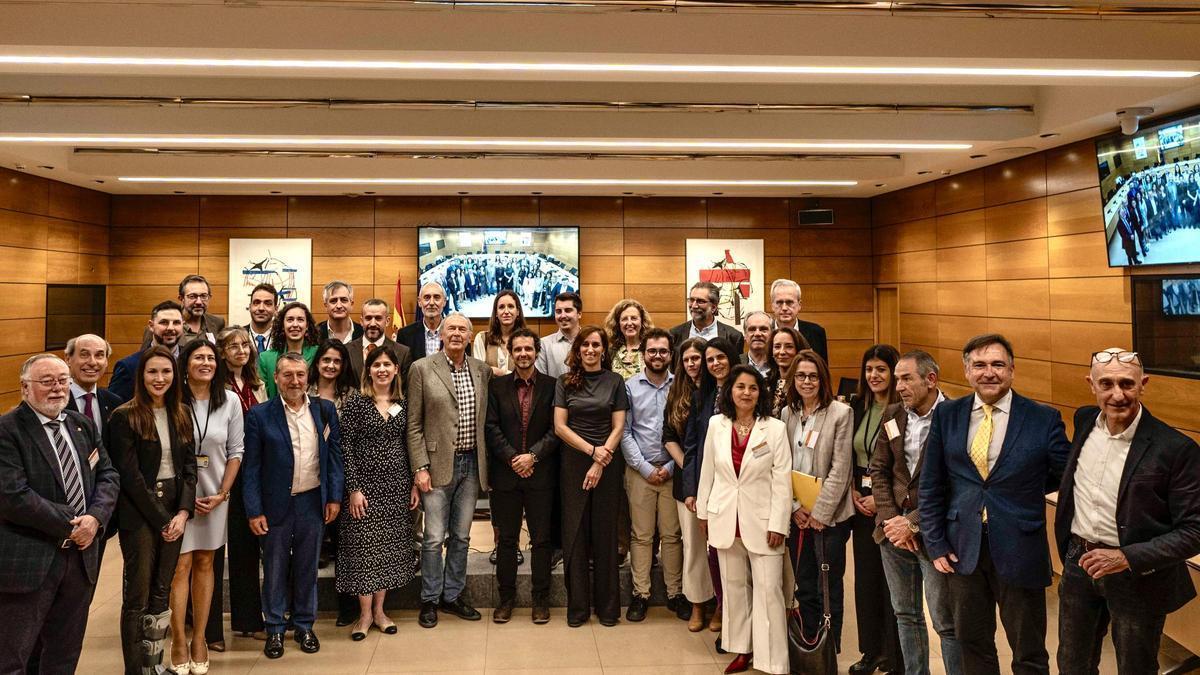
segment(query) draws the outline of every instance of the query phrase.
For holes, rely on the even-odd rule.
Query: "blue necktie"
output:
[[[264,336],[260,335],[255,336],[259,353],[262,353],[266,351],[266,341]]]

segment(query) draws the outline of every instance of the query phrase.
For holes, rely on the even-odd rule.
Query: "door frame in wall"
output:
[[[897,284],[875,285],[874,292],[874,342],[891,344],[899,350],[901,338],[899,316],[899,288]],[[890,296],[891,311],[886,306],[888,296]],[[885,317],[885,311],[889,316]]]

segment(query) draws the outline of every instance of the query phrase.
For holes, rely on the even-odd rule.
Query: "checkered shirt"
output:
[[[459,416],[455,447],[455,452],[470,452],[475,450],[476,428],[476,417],[475,390],[468,361],[464,358],[462,367],[457,369],[447,355],[450,367],[457,403]]]

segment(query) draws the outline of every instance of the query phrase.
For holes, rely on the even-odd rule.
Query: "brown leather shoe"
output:
[[[752,660],[752,654],[737,654],[734,659],[727,667],[724,672],[728,675],[735,673],[745,672],[750,668]]]
[[[535,624],[544,624],[550,622],[550,611],[548,605],[544,604],[535,604],[532,609],[532,622]]]
[[[492,619],[494,623],[500,624],[509,622],[511,619],[513,608],[513,602],[501,602],[500,605],[493,610]]]
[[[691,616],[688,623],[688,630],[691,632],[702,632],[706,626],[704,618],[704,604],[693,604]]]
[[[717,633],[721,632],[722,626],[722,608],[718,605],[708,623],[708,627],[711,632]]]

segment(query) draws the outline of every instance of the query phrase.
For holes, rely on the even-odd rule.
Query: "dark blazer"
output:
[[[319,341],[323,342],[330,339],[328,325],[328,321],[323,321],[318,324]],[[364,329],[362,325],[352,320],[352,329],[351,340],[356,340],[362,337],[364,333]]]
[[[869,468],[876,511],[876,526],[873,536],[877,544],[884,541],[883,523],[903,512],[906,519],[915,526],[920,524],[917,489],[925,457],[924,447],[910,476],[904,448],[908,414],[902,403],[896,403],[885,407],[880,421],[881,427]],[[895,421],[898,432],[896,438],[889,438],[886,427],[889,421]]]
[[[241,474],[246,515],[250,518],[266,515],[269,525],[275,524],[288,515],[291,506],[294,459],[289,427],[285,415],[283,398],[278,396],[250,409],[245,416],[245,443]],[[333,402],[310,396],[309,405],[318,439],[318,451],[322,500],[324,504],[341,503],[344,495],[344,469],[337,412]]]
[[[180,509],[193,514],[197,479],[197,466],[192,438],[181,437],[168,415],[171,451],[177,485],[177,497],[175,506],[164,507],[156,496],[155,485],[161,461],[161,444],[156,432],[151,438],[141,437],[131,426],[128,415],[130,409],[123,407],[114,410],[105,432],[113,462],[121,477],[120,497],[117,504],[117,524],[122,531],[147,526],[156,532],[163,529]]]
[[[1058,487],[1070,448],[1061,416],[1056,409],[1032,401],[1014,392],[1005,437],[998,459],[984,481],[968,455],[970,414],[975,398],[972,394],[937,406],[923,456],[919,490],[919,515],[927,554],[934,559],[954,552],[959,560],[954,565],[957,574],[974,573],[980,554],[982,532],[981,509],[987,508],[990,553],[1001,581],[1017,587],[1044,588],[1051,583],[1051,568],[1045,518],[1045,495]]]
[[[515,373],[492,379],[488,386],[488,401],[485,433],[489,452],[492,460],[489,464],[489,485],[494,490],[513,490],[522,485],[534,489],[554,489],[558,482],[558,456],[560,442],[554,431],[554,399],[556,379],[535,370],[533,396],[526,438],[526,447],[521,447],[520,406],[517,394]],[[530,452],[538,459],[533,474],[530,478],[520,478],[511,467],[511,461],[516,455]]]
[[[1128,453],[1119,486],[1116,515],[1121,548],[1129,563],[1133,592],[1129,594],[1109,594],[1109,602],[1133,601],[1136,605],[1128,608],[1164,614],[1177,610],[1197,596],[1185,561],[1200,553],[1200,449],[1196,442],[1154,417],[1144,407]],[[1055,536],[1060,555],[1065,561],[1075,512],[1075,472],[1079,455],[1086,439],[1093,430],[1100,411],[1093,405],[1076,410],[1074,443],[1059,492],[1055,523]]]
[[[211,333],[215,342],[216,337],[225,327],[225,319],[220,316],[206,312],[201,321],[202,329],[200,333],[192,332],[188,324],[184,323],[183,331],[179,339],[179,347],[183,346],[189,342],[199,337],[207,338],[206,333]],[[143,332],[143,339],[139,351],[144,350],[152,344],[153,334],[148,325]]]
[[[735,352],[742,353],[745,351],[745,339],[743,334],[735,328],[718,320],[717,323],[717,333],[718,337],[726,339],[733,344]],[[672,342],[678,351],[678,347],[689,337],[691,329],[691,321],[686,321],[670,329],[670,333],[672,337]]]
[[[112,392],[108,389],[101,387],[96,387],[96,397],[99,402],[101,417],[101,425],[106,427],[113,410],[124,402],[120,397]],[[78,408],[74,395],[68,394],[67,409],[83,414]],[[136,373],[136,363],[134,371]]]
[[[397,343],[385,336],[383,346],[392,348],[396,353],[400,361],[399,366],[403,388],[407,389],[408,372],[412,362],[411,352],[407,346]],[[361,382],[364,363],[363,350],[364,338],[360,337],[346,344],[356,382]]]
[[[0,593],[27,593],[37,590],[42,584],[62,543],[71,534],[73,513],[69,509],[56,453],[33,409],[23,402],[16,409],[0,417]],[[95,584],[99,565],[98,550],[118,497],[119,478],[94,426],[80,414],[67,410],[64,427],[74,446],[82,474],[87,512],[100,522],[101,528],[90,546],[82,552],[89,581]],[[95,466],[88,458],[96,456]]]
[[[693,399],[692,410],[688,417],[682,447],[684,454],[684,465],[680,474],[680,480],[674,481],[673,496],[681,502],[688,497],[696,497],[698,493],[699,480],[703,459],[705,444],[717,392],[715,387],[706,397],[698,390]]]
[[[800,319],[798,322],[798,328],[800,333],[806,340],[809,344],[811,348],[815,351],[825,360],[828,366],[829,360],[826,332],[824,328],[818,324]]]
[[[134,380],[136,376],[138,361],[142,351],[137,351],[118,361],[115,365],[109,382],[108,391],[117,397],[121,403],[132,400],[134,393]]]
[[[405,346],[409,349],[411,360],[416,361],[427,356],[425,346],[424,333],[425,327],[423,321],[416,321],[399,329],[395,337],[396,342]]]

